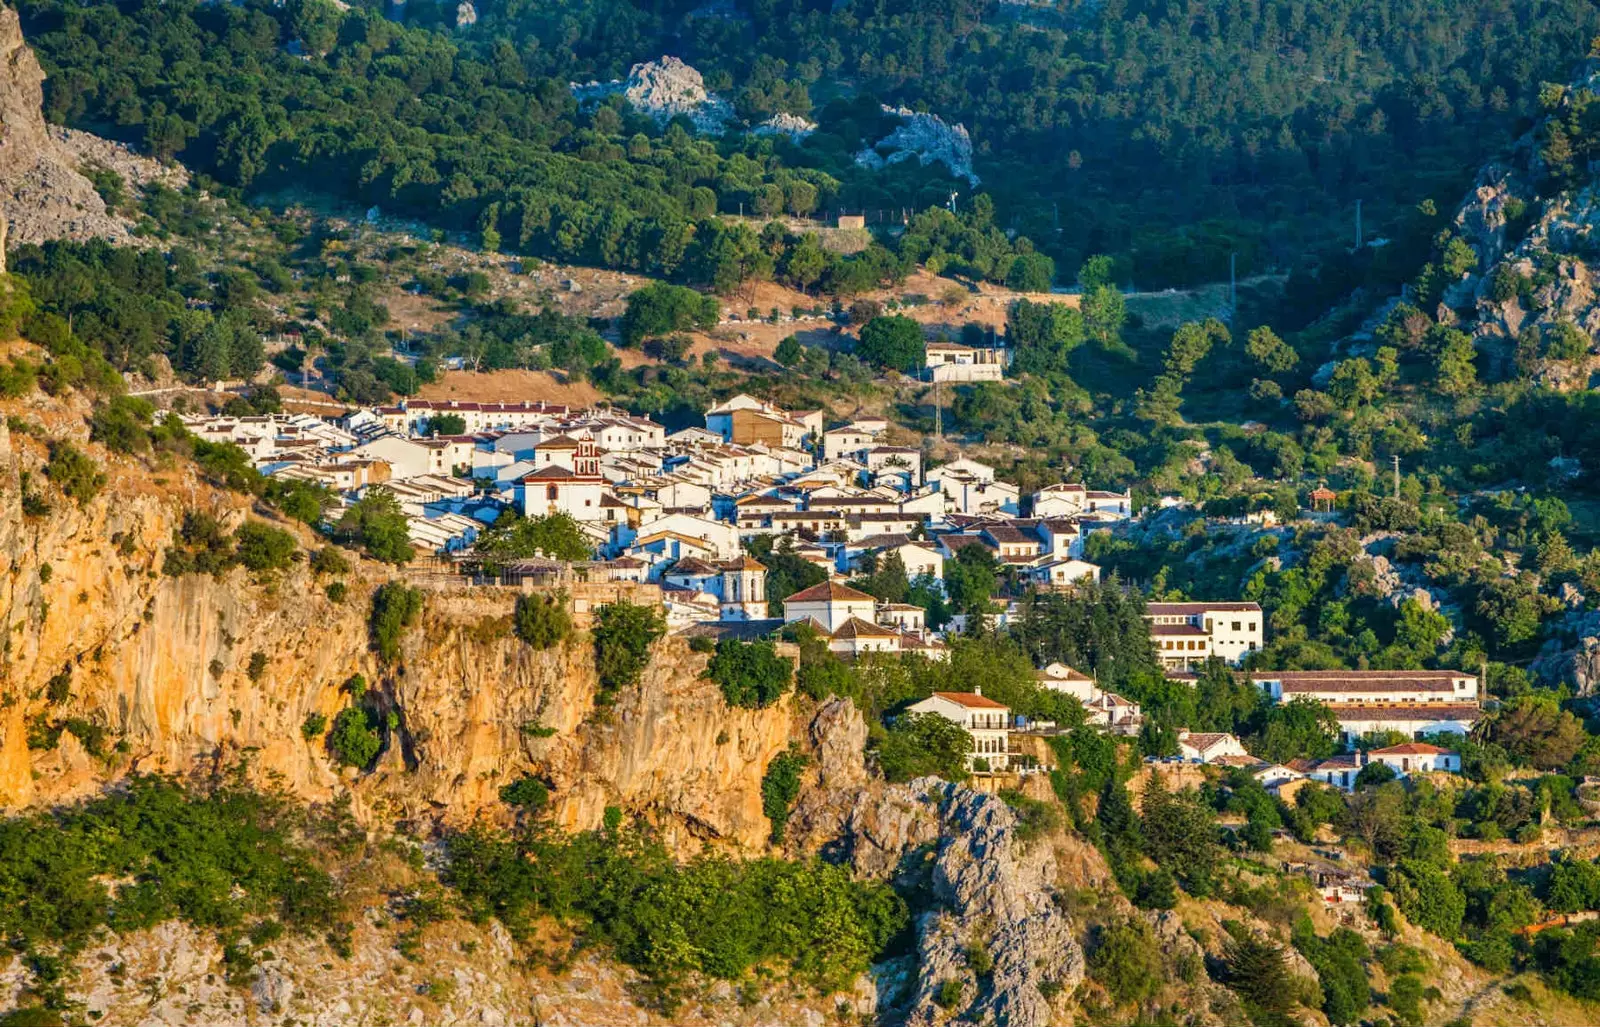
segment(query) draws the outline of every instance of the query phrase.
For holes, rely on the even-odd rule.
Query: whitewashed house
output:
[[[1009,765],[1009,739],[1010,709],[1005,705],[981,695],[981,691],[968,692],[936,692],[927,698],[910,706],[909,711],[926,714],[936,714],[959,725],[972,736],[973,746],[968,761],[968,767],[986,767],[991,771],[1005,771]]]

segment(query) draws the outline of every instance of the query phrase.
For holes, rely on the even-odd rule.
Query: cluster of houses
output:
[[[907,652],[943,660],[947,648],[918,606],[880,602],[847,582],[897,560],[910,580],[942,589],[946,564],[976,546],[1019,579],[1050,590],[1099,580],[1100,568],[1083,559],[1087,534],[1132,518],[1132,496],[1062,482],[1025,495],[983,463],[965,458],[927,469],[920,448],[894,444],[886,418],[865,415],[830,427],[820,410],[789,411],[749,395],[738,395],[704,413],[704,424],[669,433],[655,421],[613,410],[550,404],[407,400],[395,406],[354,411],[336,423],[303,414],[185,417],[187,429],[205,440],[238,444],[264,475],[316,482],[351,504],[375,488],[392,493],[407,517],[412,543],[421,551],[465,559],[479,533],[509,508],[525,516],[568,515],[598,556],[585,570],[604,579],[659,585],[670,628],[713,638],[761,636],[803,622],[842,657]],[[1467,731],[1478,716],[1477,678],[1451,671],[1296,671],[1252,674],[1251,681],[1279,703],[1305,697],[1328,705],[1350,744],[1375,732],[1398,732],[1408,738]],[[1151,644],[1171,680],[1194,682],[1196,670],[1214,656],[1236,667],[1264,645],[1264,616],[1258,604],[1245,602],[1153,602],[1145,609]],[[1247,767],[1275,790],[1309,779],[1349,789],[1367,761],[1382,761],[1401,774],[1459,770],[1459,755],[1418,741],[1308,764],[1268,765],[1256,760],[1231,735],[1183,734],[1179,750],[1187,760]],[[974,693],[938,693],[913,708],[959,721],[974,737],[973,765],[1001,772],[1013,764],[1012,732],[1037,728],[1019,723],[1001,703]],[[1121,736],[1137,734],[1144,723],[1139,706],[1063,664],[1038,671],[1039,685],[1078,698],[1092,723]],[[938,342],[928,347],[928,375],[937,381],[971,381],[1004,371],[1005,350]],[[821,582],[772,603],[767,590],[768,568],[748,554],[748,542],[769,538],[775,551],[816,567]],[[512,582],[531,569],[512,564],[502,572]],[[1014,609],[992,615],[1001,629]]]
[[[1281,764],[1257,758],[1232,733],[1180,731],[1178,738],[1178,761],[1242,769],[1257,779],[1268,791],[1287,799],[1308,781],[1352,791],[1368,764],[1382,763],[1399,779],[1421,774],[1461,772],[1460,752],[1420,740],[1423,736],[1465,735],[1479,716],[1478,678],[1455,671],[1303,671],[1250,674],[1250,682],[1275,702],[1303,700],[1322,703],[1334,714],[1346,752],[1318,760],[1297,759]],[[1010,754],[1020,751],[1012,736],[1050,730],[1051,725],[1030,724],[993,699],[974,693],[938,693],[909,708],[918,713],[936,713],[963,725],[974,737],[971,764],[982,769],[1005,772]],[[1144,724],[1139,705],[1098,686],[1092,677],[1054,662],[1036,673],[1038,685],[1077,698],[1088,712],[1088,723],[1118,735],[1137,735]],[[1386,746],[1361,748],[1364,738],[1398,733],[1409,740]],[[1178,681],[1193,681],[1192,676],[1176,676]]]

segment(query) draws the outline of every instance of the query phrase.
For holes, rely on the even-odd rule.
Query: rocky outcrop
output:
[[[757,135],[783,135],[795,142],[799,142],[810,136],[817,128],[817,124],[803,117],[785,112],[779,112],[757,125],[752,131]]]
[[[101,1025],[275,1025],[291,1021],[310,1027],[342,1027],[349,1024],[543,1024],[553,1027],[664,1022],[659,1011],[641,1004],[642,980],[634,973],[594,952],[582,953],[556,973],[527,958],[497,921],[480,926],[457,920],[434,925],[425,931],[413,960],[396,947],[398,931],[382,894],[371,894],[369,912],[355,923],[348,956],[333,957],[321,939],[289,934],[274,941],[262,960],[237,984],[229,981],[221,944],[213,934],[177,921],[100,941],[75,960],[68,995]],[[691,994],[670,1018],[674,1024],[751,1027],[824,1026],[845,1011],[859,1019],[874,1010],[877,997],[870,980],[863,977],[853,990],[824,996],[804,989],[767,989],[757,996],[724,984]],[[0,1008],[15,1008],[20,991],[30,975],[23,960],[13,959],[0,970]]]
[[[685,116],[694,124],[697,131],[709,134],[720,134],[733,119],[733,110],[726,100],[707,91],[700,72],[677,57],[668,55],[659,60],[634,64],[627,79],[571,85],[572,92],[582,105],[597,103],[612,95],[621,94],[634,109],[663,124],[678,116]]]
[[[11,244],[58,238],[86,239],[99,237],[124,244],[132,239],[128,223],[108,210],[91,182],[77,170],[79,164],[47,127],[42,112],[44,71],[24,41],[17,13],[0,6],[0,213],[10,224]]]
[[[900,1005],[908,1024],[941,1024],[950,1014],[934,999],[949,980],[962,987],[955,1015],[960,1022],[1040,1026],[1058,1021],[1045,994],[1072,990],[1084,977],[1084,959],[1070,920],[1054,900],[1061,873],[1055,850],[1041,839],[1029,842],[1019,837],[1017,817],[1002,799],[930,777],[892,786],[866,779],[858,754],[867,732],[861,716],[847,700],[836,699],[823,706],[812,720],[808,740],[818,776],[803,795],[789,824],[790,846],[796,854],[816,850],[871,880],[899,877],[924,886],[933,901],[917,922],[917,973]]]
[[[891,107],[884,105],[883,112],[902,122],[889,135],[857,153],[854,161],[861,166],[876,169],[915,158],[922,164],[943,163],[953,177],[966,180],[970,186],[977,186],[980,180],[973,171],[971,139],[964,125],[958,124],[952,126],[936,115],[916,112],[904,107]]]

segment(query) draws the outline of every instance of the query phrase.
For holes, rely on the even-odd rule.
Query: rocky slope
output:
[[[10,226],[10,244],[57,238],[89,239],[97,237],[120,243],[132,240],[129,222],[108,209],[90,181],[78,169],[82,159],[74,147],[46,126],[42,113],[44,71],[24,41],[17,13],[0,6],[0,215]]]

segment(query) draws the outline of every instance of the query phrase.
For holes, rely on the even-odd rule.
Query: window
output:
[[[1232,630],[1235,632],[1239,632],[1241,629],[1241,622],[1235,620],[1232,624]]]

